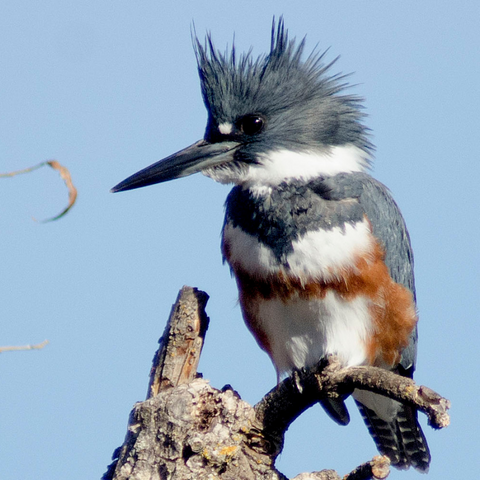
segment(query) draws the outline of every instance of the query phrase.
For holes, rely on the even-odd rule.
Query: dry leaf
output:
[[[60,218],[67,213],[74,204],[76,200],[77,196],[77,191],[74,185],[73,185],[70,173],[67,168],[61,165],[58,161],[54,160],[49,160],[51,161],[46,161],[34,166],[18,171],[0,174],[0,178],[4,177],[12,177],[21,174],[28,173],[42,167],[42,166],[47,165],[54,169],[58,171],[61,177],[64,181],[67,187],[69,194],[69,201],[67,206],[57,215],[51,218],[41,221],[41,223],[44,223],[56,220]]]

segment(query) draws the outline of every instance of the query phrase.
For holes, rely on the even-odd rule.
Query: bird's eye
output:
[[[264,117],[258,114],[249,114],[240,118],[237,122],[237,126],[241,132],[247,135],[254,135],[259,133],[263,130],[265,125],[265,121]]]

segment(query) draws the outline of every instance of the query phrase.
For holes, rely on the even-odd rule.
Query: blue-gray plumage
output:
[[[358,203],[344,203],[323,198],[315,191],[320,182],[316,180],[309,183],[300,182],[282,183],[266,195],[258,195],[247,189],[237,186],[229,194],[226,204],[226,219],[232,226],[241,228],[244,232],[254,235],[264,244],[270,248],[279,262],[288,268],[287,255],[293,252],[293,242],[299,239],[309,231],[318,229],[331,230],[337,227],[343,228],[345,223],[354,224],[363,220],[364,211]]]
[[[413,255],[409,235],[402,216],[398,207],[387,188],[368,174],[360,172],[345,174],[340,174],[322,181],[314,189],[319,195],[326,199],[339,201],[351,198],[357,199],[362,208],[365,215],[369,218],[375,237],[380,241],[385,252],[385,263],[389,269],[390,274],[395,281],[403,285],[415,294],[413,266]]]
[[[339,75],[328,76],[329,70],[335,61],[323,66],[324,55],[311,54],[306,61],[302,60],[305,43],[304,39],[297,47],[288,37],[281,21],[276,32],[272,30],[271,50],[268,56],[262,56],[255,60],[249,54],[238,57],[233,49],[231,55],[216,50],[209,35],[205,47],[197,40],[195,45],[203,98],[209,115],[204,139],[213,143],[241,139],[243,147],[234,154],[241,161],[238,168],[243,168],[244,162],[256,163],[260,154],[283,148],[300,151],[314,147],[326,151],[327,146],[351,144],[370,154],[373,147],[368,138],[368,130],[361,122],[363,116],[360,98],[354,95],[339,95],[345,88],[345,76]],[[250,135],[246,134],[242,121],[245,117],[250,118],[252,114],[259,114],[268,124],[268,128]],[[232,132],[226,135],[219,132],[219,125],[231,122],[233,126]]]
[[[289,41],[282,19],[273,30],[270,53],[253,61],[251,54],[237,56],[235,50],[221,54],[208,36],[204,46],[196,39],[195,46],[203,98],[209,115],[204,139],[133,175],[116,186],[113,191],[128,190],[201,172],[217,181],[235,184],[227,199],[222,238],[222,253],[237,281],[240,304],[245,321],[260,345],[270,355],[279,376],[290,374],[293,370],[314,365],[325,355],[336,354],[345,365],[375,365],[411,377],[415,368],[417,337],[417,322],[412,249],[402,215],[386,187],[364,172],[370,166],[372,149],[359,97],[345,94],[345,76],[329,74],[332,64],[323,65],[324,55],[312,54],[303,61],[304,42]],[[414,467],[423,472],[428,470],[430,455],[414,409],[373,393],[356,390],[353,395],[378,448],[398,468]],[[350,418],[342,400],[321,402],[327,412],[339,424],[347,424]]]

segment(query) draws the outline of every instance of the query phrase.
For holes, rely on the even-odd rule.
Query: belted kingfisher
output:
[[[250,53],[238,56],[233,45],[231,52],[219,53],[208,34],[205,44],[194,41],[203,98],[208,114],[204,139],[136,173],[113,188],[115,192],[147,186],[200,172],[219,182],[234,185],[226,201],[226,212],[222,235],[222,254],[236,279],[243,318],[261,347],[268,353],[280,378],[302,368],[312,366],[328,354],[335,354],[345,366],[371,365],[384,368],[408,377],[413,377],[417,344],[417,319],[412,250],[404,220],[388,189],[367,173],[373,150],[359,97],[345,94],[345,76],[329,74],[333,63],[323,64],[324,54],[313,53],[303,60],[304,41],[289,40],[282,18],[272,29],[270,53],[255,60]],[[379,451],[389,457],[393,465],[402,469],[412,466],[423,473],[429,469],[430,453],[414,408],[371,392],[356,390],[353,396]],[[342,400],[324,400],[321,405],[337,423],[347,425],[349,414]]]

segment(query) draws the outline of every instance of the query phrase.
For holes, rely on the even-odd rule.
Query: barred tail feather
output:
[[[380,453],[389,457],[393,466],[400,469],[406,469],[412,466],[420,472],[427,474],[431,458],[427,442],[417,419],[417,411],[412,407],[405,405],[401,405],[396,416],[391,422],[387,422],[378,417],[376,413],[358,401],[356,401],[358,407],[371,435],[375,442]]]

